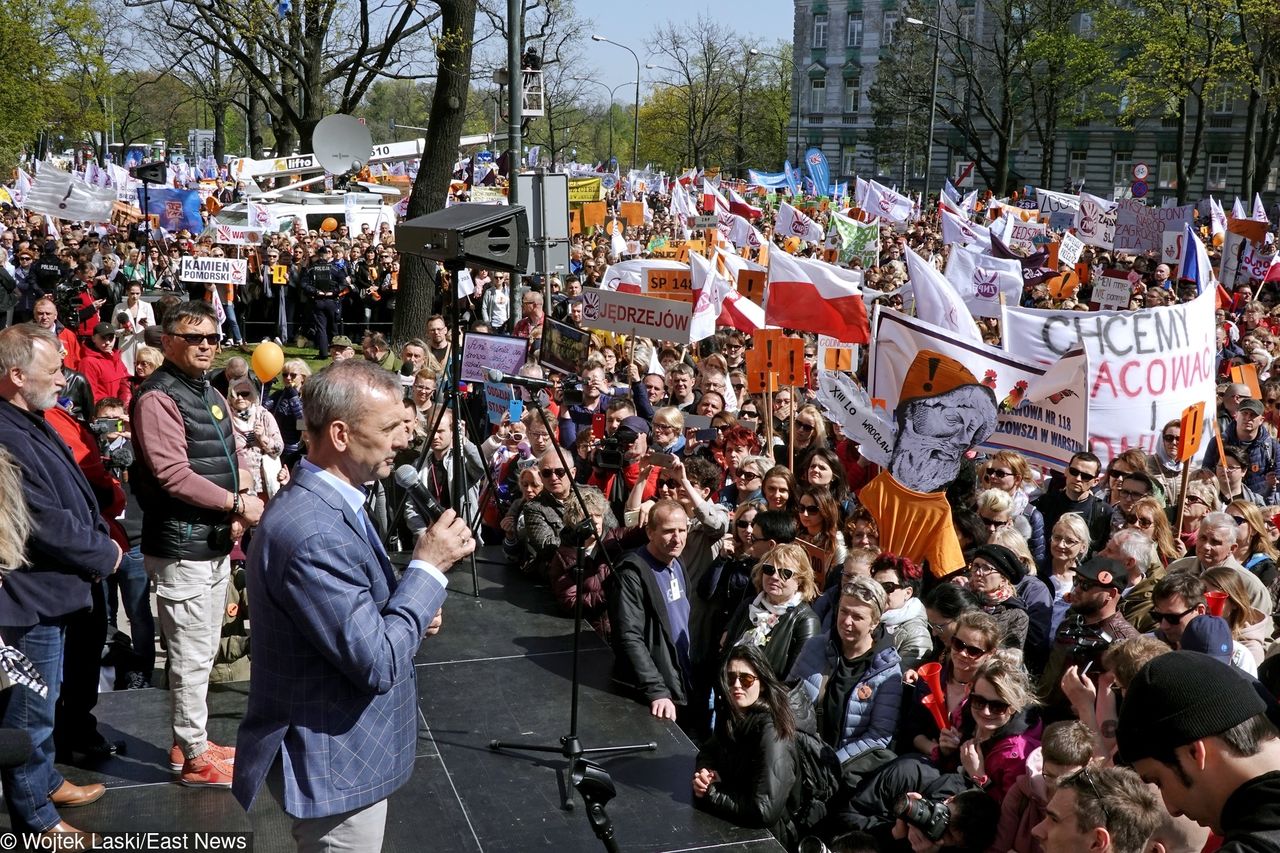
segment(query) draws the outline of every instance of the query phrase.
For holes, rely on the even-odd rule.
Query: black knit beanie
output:
[[[1017,556],[1012,550],[1004,546],[991,544],[986,544],[974,549],[973,557],[981,557],[989,563],[1015,587],[1025,577],[1025,570]]]
[[[1126,764],[1167,753],[1180,746],[1224,732],[1268,710],[1265,703],[1246,676],[1231,666],[1199,652],[1175,651],[1155,657],[1142,668],[1127,689],[1120,709],[1116,737],[1121,760]]]

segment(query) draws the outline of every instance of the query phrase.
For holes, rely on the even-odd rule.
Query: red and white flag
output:
[[[766,327],[763,308],[734,289],[726,293],[717,325],[732,327],[749,334]],[[739,273],[745,269],[766,272],[768,268],[720,247],[717,251],[717,259],[723,267],[729,281],[738,281]]]
[[[866,344],[870,343],[870,330],[861,288],[862,276],[860,272],[841,268],[823,262],[796,257],[783,252],[771,252],[764,308],[765,320],[769,325],[830,335],[844,342]]]
[[[794,237],[813,243],[821,243],[824,239],[825,233],[821,226],[804,214],[786,202],[780,202],[775,221],[775,236],[786,237]]]
[[[731,213],[728,201],[704,176],[703,181],[703,209],[709,214],[719,215]]]
[[[717,321],[726,296],[733,288],[729,281],[718,273],[714,263],[696,252],[691,251],[689,255],[691,272],[691,285],[694,297],[693,319],[691,325],[691,343],[695,343],[714,334]]]
[[[718,232],[728,241],[738,247],[746,246],[757,249],[761,247],[766,241],[762,233],[757,229],[744,217],[736,214],[722,214],[718,216]]]
[[[758,207],[753,206],[749,203],[737,192],[731,188],[728,190],[729,196],[729,210],[732,213],[750,220],[758,219],[763,216],[763,209]]]

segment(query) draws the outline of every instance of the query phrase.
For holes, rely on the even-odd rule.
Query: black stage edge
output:
[[[487,746],[494,737],[550,742],[567,730],[573,621],[557,614],[549,591],[502,567],[499,548],[487,548],[477,555],[481,594],[473,598],[470,572],[452,572],[442,633],[425,641],[417,657],[421,722],[413,777],[391,799],[383,851],[597,851],[604,848],[591,832],[585,809],[561,810],[560,756],[493,753]],[[767,831],[738,828],[694,809],[690,787],[695,748],[674,724],[655,721],[640,704],[615,693],[610,686],[611,651],[587,628],[582,639],[581,729],[585,745],[618,741],[656,741],[656,753],[596,759],[613,777],[618,794],[607,806],[620,850],[636,851],[781,851]],[[110,789],[102,801],[62,812],[63,819],[83,830],[122,832],[193,830],[255,832],[254,853],[286,853],[294,850],[288,822],[264,793],[247,817],[228,791],[188,789],[173,783],[166,764],[171,738],[167,691],[151,689],[102,694],[96,711],[103,735],[126,746],[123,754],[93,767],[59,766],[74,783],[102,782]],[[248,683],[212,686],[209,697],[211,738],[232,744],[245,705]],[[0,832],[11,827],[7,812],[0,812]]]

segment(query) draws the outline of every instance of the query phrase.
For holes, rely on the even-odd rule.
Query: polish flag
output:
[[[777,252],[771,255],[764,307],[765,321],[771,325],[802,331],[826,334],[845,342],[866,344],[870,342],[869,323],[861,289],[862,272],[843,269],[833,265]]]
[[[1264,282],[1280,282],[1280,255],[1277,255],[1268,269],[1264,278]]]
[[[710,214],[718,215],[731,213],[731,209],[729,203],[724,197],[707,179],[703,177],[703,210]]]
[[[738,193],[732,189],[729,189],[729,208],[732,213],[750,220],[761,218],[763,214],[762,208],[756,207],[750,204]]]

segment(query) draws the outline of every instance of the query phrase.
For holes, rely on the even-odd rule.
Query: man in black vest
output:
[[[316,259],[303,273],[302,288],[314,301],[314,320],[316,328],[315,342],[319,360],[329,356],[329,341],[339,330],[338,326],[340,319],[339,299],[341,292],[349,286],[349,281],[343,271],[333,263],[331,247],[322,244],[317,251]]]
[[[231,426],[229,405],[206,379],[221,338],[212,307],[200,301],[180,304],[166,314],[162,342],[165,362],[142,386],[135,400],[132,421],[136,462],[131,471],[131,483],[144,513],[141,549],[148,574],[155,579],[159,621],[168,646],[174,741],[169,764],[185,786],[230,787],[235,750],[208,741],[206,690],[220,635],[233,541],[262,515],[263,502],[250,493],[252,483]]]
[[[61,820],[58,809],[90,803],[104,795],[103,785],[76,786],[64,779],[54,766],[54,715],[60,687],[66,626],[73,614],[91,607],[91,586],[114,572],[121,562],[121,549],[110,537],[93,491],[65,443],[43,419],[43,412],[54,407],[64,382],[57,339],[50,330],[24,323],[0,332],[0,445],[8,450],[21,471],[23,493],[34,520],[24,549],[28,564],[7,573],[0,587],[0,638],[29,657],[49,688],[45,697],[22,685],[0,692],[0,727],[24,728],[30,735],[36,751],[25,764],[1,773],[5,798],[15,830],[51,833],[75,833],[79,830]]]

